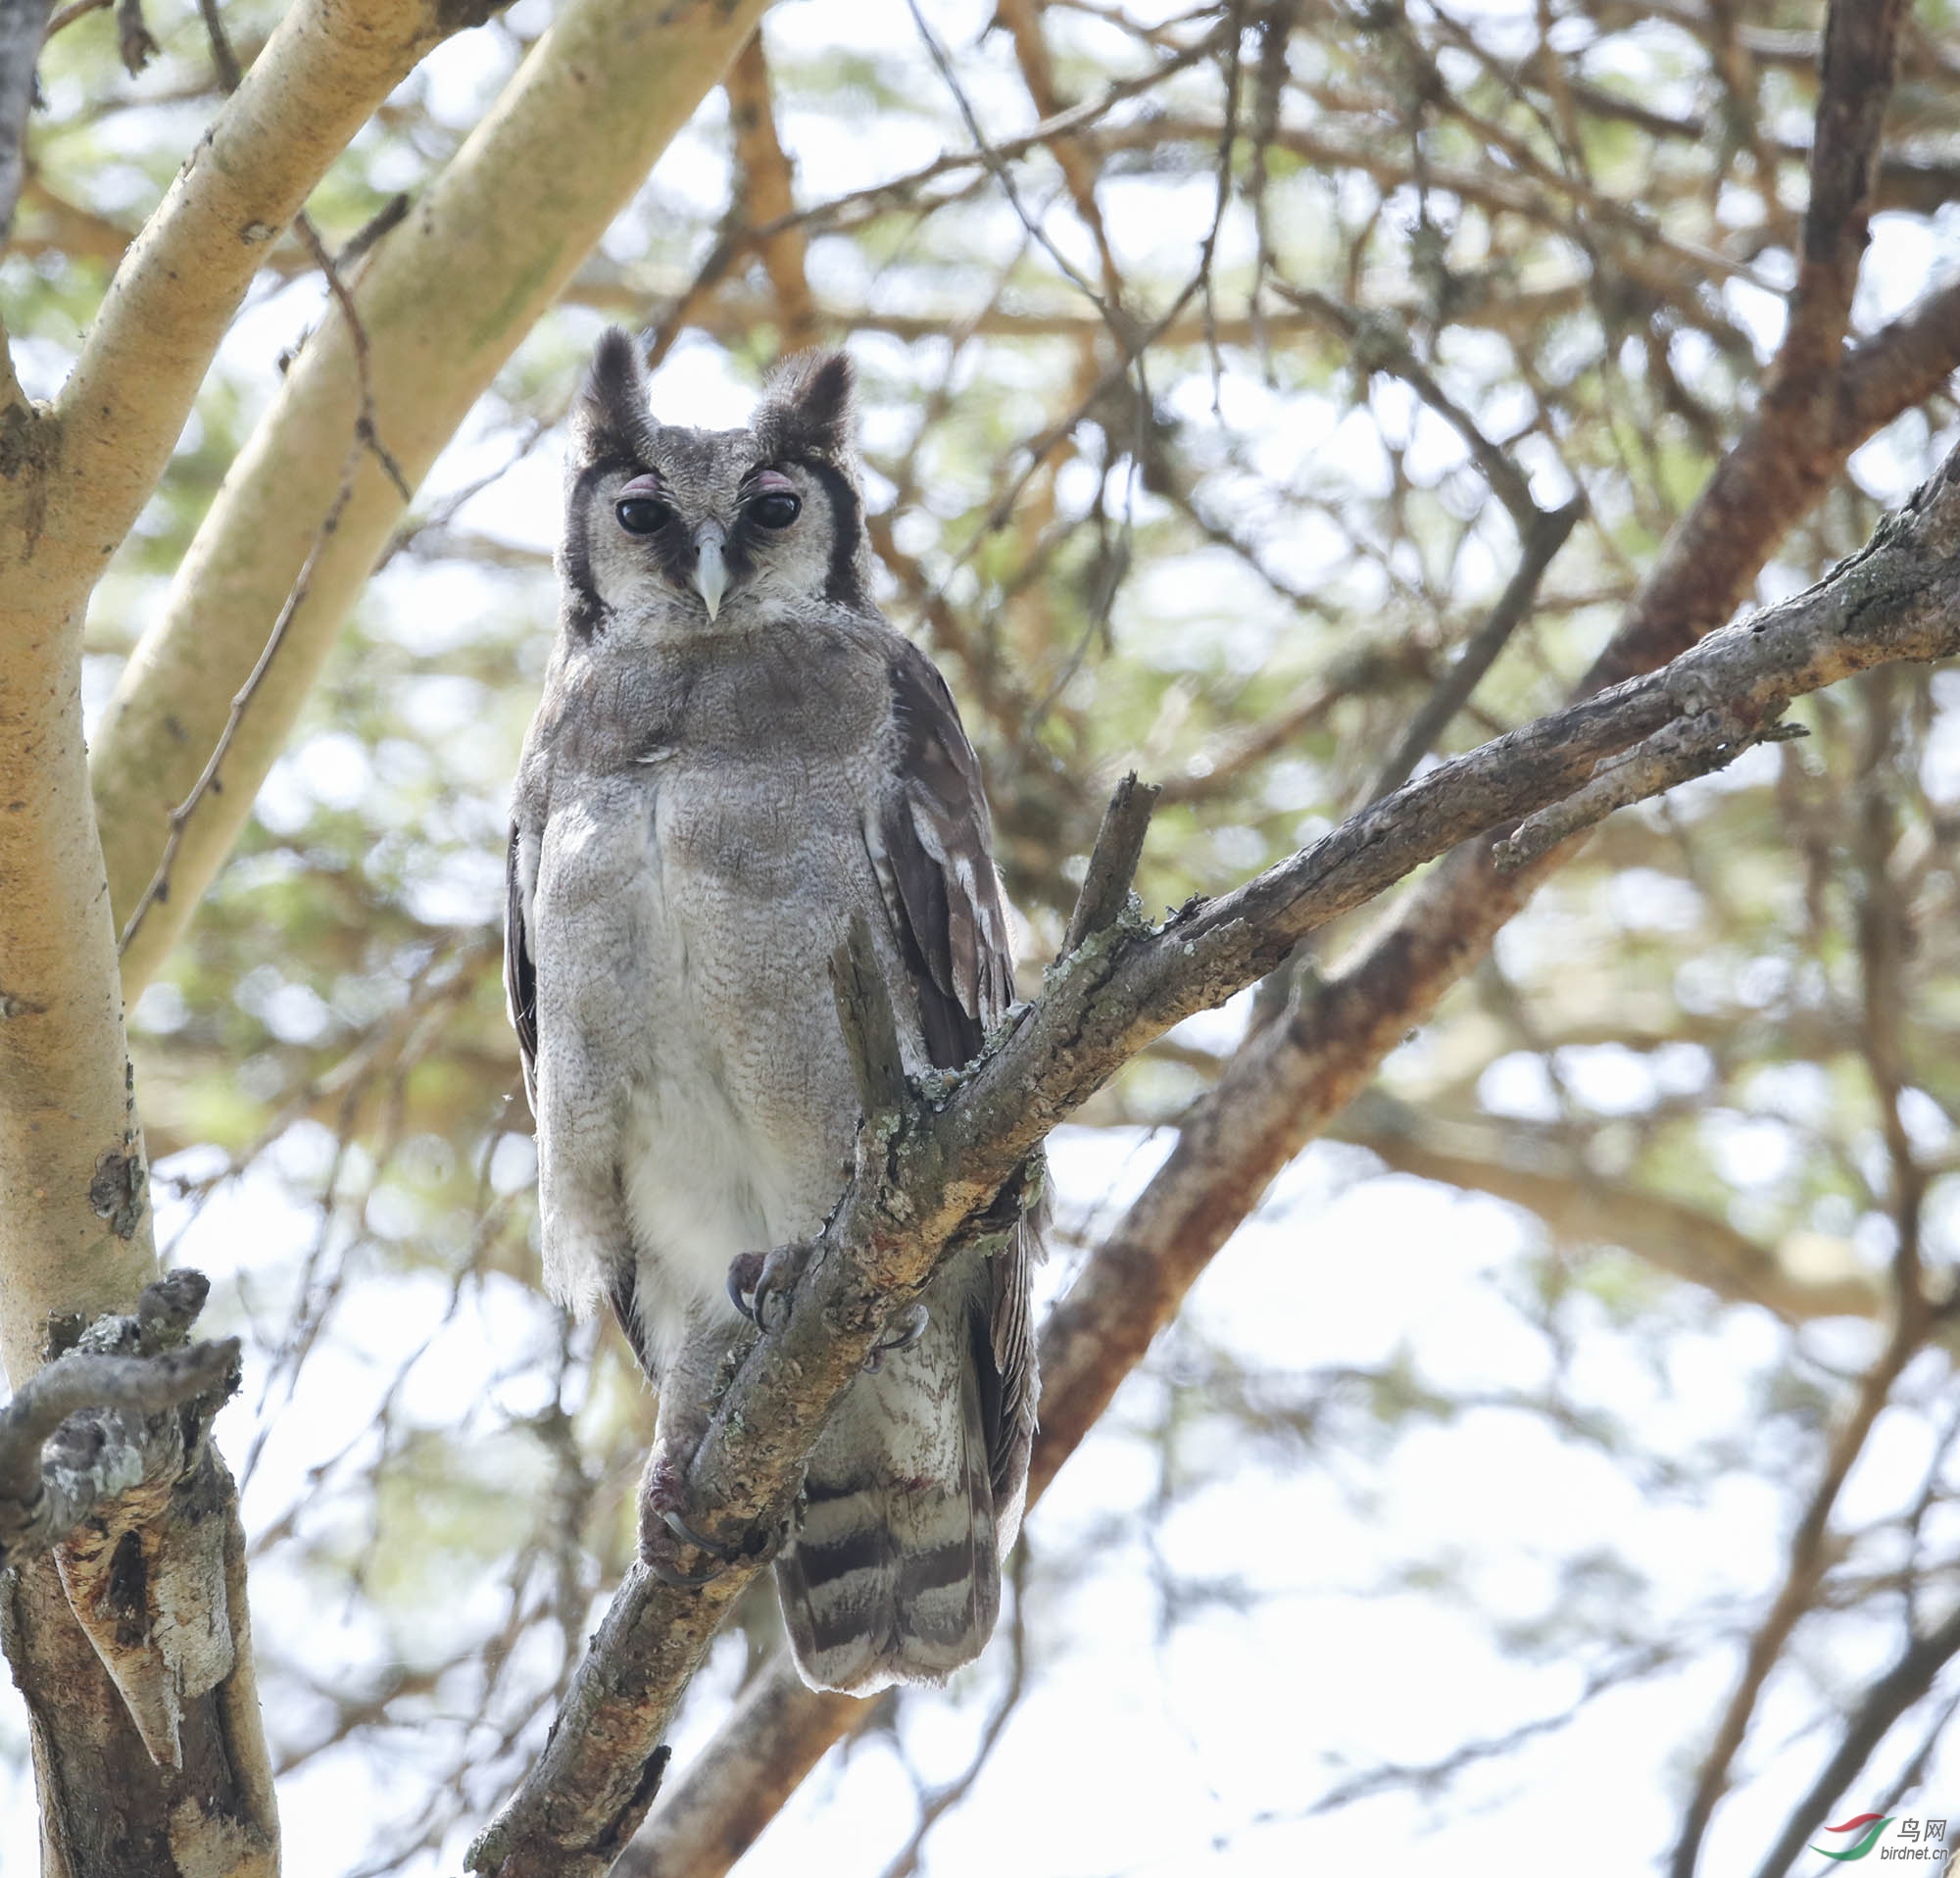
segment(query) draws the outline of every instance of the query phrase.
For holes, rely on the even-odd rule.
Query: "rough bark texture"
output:
[[[495,106],[425,197],[370,252],[353,293],[367,337],[379,435],[411,483],[417,481],[536,319],[556,298],[665,146],[727,69],[763,9],[764,0],[693,0],[655,10],[631,0],[568,0]],[[167,840],[169,814],[189,794],[336,498],[361,401],[354,335],[336,308],[326,314],[287,374],[279,397],[235,462],[179,569],[163,611],[127,664],[101,727],[92,767],[118,926],[148,886]],[[401,519],[405,502],[379,465],[367,457],[272,663],[226,755],[222,791],[208,792],[185,827],[166,901],[150,908],[123,955],[123,983],[132,998],[152,975],[228,852],[357,595]]]
[[[778,1522],[823,1418],[881,1332],[888,1311],[916,1294],[940,1250],[999,1190],[1023,1156],[1153,1036],[1261,977],[1299,939],[1467,838],[1530,815],[1587,786],[1601,764],[1666,733],[1713,768],[1777,722],[1792,698],[1880,664],[1960,653],[1960,452],[1827,583],[1701,643],[1662,671],[1575,705],[1435,769],[1227,897],[1187,908],[1155,931],[1130,916],[1095,935],[1050,973],[1043,997],[943,1104],[914,1106],[899,1127],[866,1130],[853,1183],[817,1245],[786,1324],[752,1350],[720,1402],[690,1473],[691,1499],[723,1533]],[[629,1575],[576,1679],[538,1769],[472,1854],[472,1868],[502,1878],[606,1871],[622,1844],[620,1829],[645,1811],[661,1733],[724,1612],[756,1566],[745,1560],[703,1591],[675,1590],[639,1568]],[[1302,1101],[1334,1108],[1348,1097],[1410,1018],[1407,987],[1374,987],[1364,977],[1335,1002],[1354,1034],[1319,1023],[1319,1076],[1287,1086],[1314,1057],[1287,1023],[1270,1026],[1235,1063],[1211,1100],[1241,1130],[1250,1119],[1233,1079],[1254,1082],[1270,1118],[1271,1168],[1191,1126],[1154,1187],[1191,1177],[1193,1217],[1178,1223],[1180,1255],[1229,1231],[1291,1150]],[[1124,1332],[1098,1324],[1110,1343],[1075,1367],[1086,1378],[1078,1401],[1058,1379],[1045,1396],[1041,1483],[1108,1399]],[[1103,1281],[1144,1294],[1184,1289],[1177,1262],[1145,1248],[1130,1270],[1115,1247]],[[1092,1310],[1093,1290],[1063,1309],[1051,1332],[1064,1376],[1072,1309]],[[1409,943],[1481,950],[1478,934],[1446,936],[1415,928]],[[1138,1357],[1162,1318],[1149,1309],[1128,1323]],[[1433,959],[1416,982],[1446,985]],[[1396,957],[1395,934],[1366,963]]]
[[[209,1288],[199,1274],[181,1270],[146,1289],[134,1314],[98,1319],[25,1383],[0,1416],[0,1639],[27,1707],[41,1811],[45,1878],[270,1878],[278,1869],[278,1835],[270,1770],[261,1741],[235,1488],[207,1435],[212,1416],[238,1382],[236,1341],[181,1347]]]

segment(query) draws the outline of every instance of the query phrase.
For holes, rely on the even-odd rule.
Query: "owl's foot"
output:
[[[882,1368],[885,1358],[890,1354],[911,1348],[922,1338],[929,1323],[929,1313],[923,1305],[915,1304],[896,1319],[885,1338],[876,1345],[860,1366],[865,1373],[876,1373]]]
[[[698,1588],[713,1581],[752,1550],[748,1543],[727,1544],[700,1531],[684,1514],[685,1496],[684,1471],[665,1456],[651,1460],[642,1487],[639,1554],[650,1570],[662,1582],[680,1588]],[[683,1563],[684,1554],[698,1555],[709,1561],[704,1568],[689,1570]]]
[[[813,1249],[808,1241],[799,1241],[763,1253],[744,1253],[731,1261],[727,1279],[728,1294],[738,1310],[766,1335],[781,1328],[789,1316],[792,1293],[808,1266]]]

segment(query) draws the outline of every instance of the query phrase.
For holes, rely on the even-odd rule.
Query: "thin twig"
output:
[[[1410,723],[1399,745],[1377,774],[1370,800],[1377,800],[1402,785],[1474,691],[1522,621],[1529,617],[1542,579],[1585,508],[1584,498],[1577,497],[1554,512],[1537,512],[1527,532],[1520,563],[1485,621]]]
[[[211,755],[188,794],[168,815],[168,835],[154,872],[125,922],[118,941],[119,956],[126,951],[152,906],[169,898],[171,874],[186,828],[206,795],[218,786],[219,772],[253,699],[273,663],[293,618],[306,599],[317,565],[336,531],[352,494],[365,439],[350,450],[337,493],[316,534],[294,583],[252,670],[233,697],[227,718]]]
[[[315,534],[305,560],[251,672],[233,697],[225,723],[208,761],[186,797],[169,814],[167,838],[156,868],[119,936],[119,956],[125,952],[152,906],[168,899],[171,874],[187,826],[205,796],[218,786],[219,772],[245,716],[309,591],[313,575],[353,496],[362,452],[371,453],[406,505],[412,493],[396,460],[383,444],[376,426],[368,335],[336,264],[308,217],[301,213],[295,222],[346,319],[355,350],[360,402],[354,440],[334,498]],[[226,92],[234,91],[243,76],[214,0],[199,0],[216,67]]]
[[[377,425],[368,335],[340,269],[309,216],[302,210],[293,222],[316,265],[319,268],[348,327],[355,354],[359,394],[359,413],[356,422],[356,437],[373,456],[406,506],[413,494],[396,459],[382,442]],[[222,22],[218,0],[197,0],[215,65],[224,93],[234,92],[242,80],[242,69]],[[370,242],[406,213],[406,198],[396,197],[370,224],[356,235],[355,243]],[[349,259],[359,251],[351,242]]]

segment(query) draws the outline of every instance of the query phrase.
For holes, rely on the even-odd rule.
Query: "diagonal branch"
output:
[[[1859,369],[1857,354],[1842,355],[1875,188],[1879,134],[1890,87],[1901,0],[1837,0],[1831,9],[1812,160],[1812,198],[1785,337],[1766,376],[1762,405],[1665,544],[1631,615],[1586,677],[1586,689],[1596,689],[1663,662],[1730,617],[1775,541],[1814,503],[1855,443],[1846,437],[1841,401]],[[1926,390],[1931,391],[1960,358],[1949,319],[1941,368]],[[1904,335],[1892,327],[1873,339],[1874,357],[1897,354]],[[1892,415],[1918,401],[1909,397],[1891,406]]]
[[[1475,844],[1453,853],[1352,962],[1315,987],[1297,1010],[1251,1035],[1184,1118],[1171,1154],[1050,1318],[1042,1337],[1043,1421],[1030,1472],[1029,1505],[1089,1431],[1197,1278],[1285,1165],[1367,1085],[1381,1060],[1487,952],[1493,938],[1568,850],[1501,877]],[[1717,625],[1739,605],[1766,556],[1839,471],[1850,453],[1893,419],[1938,392],[1960,362],[1960,281],[1952,282],[1847,351],[1834,396],[1835,427],[1829,438],[1791,448],[1772,427],[1752,423],[1718,470],[1590,679],[1589,689],[1650,669]],[[643,1843],[619,1867],[638,1878],[720,1878],[829,1747],[869,1714],[868,1706],[805,1689],[784,1657],[763,1671],[701,1758],[669,1785]],[[1309,722],[1340,691],[1311,684],[1301,696],[1297,721]],[[1180,777],[1164,793],[1179,801],[1188,793]],[[1832,1309],[1870,1310],[1848,1297]]]
[[[815,1247],[784,1326],[751,1350],[721,1400],[690,1471],[690,1497],[724,1531],[772,1526],[785,1512],[823,1419],[876,1343],[894,1300],[914,1294],[942,1248],[998,1194],[1024,1157],[1154,1036],[1258,979],[1299,939],[1471,835],[1514,821],[1584,786],[1599,763],[1720,702],[1732,721],[1758,731],[1776,723],[1794,697],[1879,664],[1960,653],[1960,452],[1902,513],[1826,583],[1692,649],[1666,670],[1583,702],[1444,765],[1218,902],[1192,904],[1155,930],[1130,916],[1095,935],[1049,973],[1044,995],[940,1107],[912,1105],[899,1127],[861,1138],[858,1169]],[[747,1559],[701,1591],[673,1589],[635,1565],[578,1673],[538,1768],[471,1853],[471,1869],[505,1878],[603,1873],[652,1800],[662,1733],[722,1617],[757,1566]],[[1069,1405],[1050,1394],[1043,1410],[1048,1429],[1069,1426]]]
[[[1791,395],[1806,403],[1815,399],[1818,377],[1835,371],[1846,333],[1877,190],[1883,123],[1892,90],[1900,24],[1910,10],[1906,0],[1834,0],[1827,21],[1822,49],[1820,88],[1810,161],[1810,185],[1798,268],[1785,338],[1764,389],[1770,405]]]
[[[1400,787],[1491,668],[1516,629],[1531,613],[1544,575],[1584,511],[1584,498],[1578,497],[1549,513],[1533,510],[1518,566],[1486,618],[1414,717],[1375,781],[1373,795],[1376,800]]]

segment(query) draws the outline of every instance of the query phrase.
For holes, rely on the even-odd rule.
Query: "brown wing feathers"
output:
[[[892,667],[894,714],[900,741],[896,785],[889,796],[881,834],[898,904],[891,911],[913,971],[928,1053],[939,1067],[956,1067],[978,1053],[987,1027],[1004,1013],[1012,999],[1010,950],[992,856],[987,809],[978,767],[944,680],[916,647],[901,641]]]

